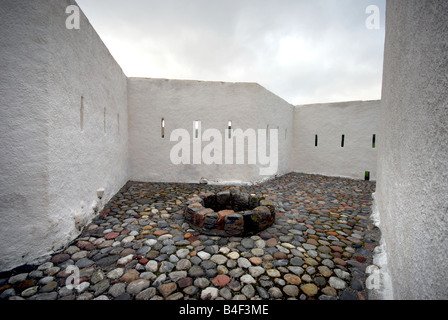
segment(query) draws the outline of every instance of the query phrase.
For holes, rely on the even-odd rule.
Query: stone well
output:
[[[211,192],[200,193],[188,199],[188,205],[185,209],[184,214],[186,220],[196,229],[202,233],[210,235],[229,236],[243,236],[255,234],[267,228],[273,224],[275,220],[275,207],[273,202],[263,198],[262,194],[251,194],[241,191],[237,188],[232,188],[215,193]]]

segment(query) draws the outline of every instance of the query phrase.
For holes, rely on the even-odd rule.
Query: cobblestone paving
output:
[[[227,300],[292,299],[367,299],[365,270],[372,262],[372,255],[378,239],[369,217],[371,213],[372,193],[375,189],[375,182],[291,173],[259,185],[240,187],[244,191],[261,193],[276,204],[276,222],[269,228],[251,237],[223,237],[202,235],[184,221],[183,213],[187,198],[204,190],[216,192],[231,187],[193,184],[151,183],[128,182],[109,202],[101,214],[92,221],[75,241],[40,265],[22,267],[1,276],[0,283],[0,299],[60,300],[113,300],[138,300],[223,299]],[[79,283],[74,281],[78,269]]]

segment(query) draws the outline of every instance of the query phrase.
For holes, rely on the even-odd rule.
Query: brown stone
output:
[[[172,283],[163,284],[157,287],[158,291],[161,293],[164,298],[166,298],[171,294],[177,289],[177,287],[176,283],[170,282]]]
[[[276,239],[275,238],[271,238],[267,240],[266,241],[266,246],[269,247],[275,247],[278,243]]]
[[[286,253],[280,251],[276,251],[278,252],[275,252],[273,256],[275,257],[273,258],[280,259],[287,259],[288,257]]]
[[[184,278],[180,279],[177,283],[180,288],[185,288],[192,285],[193,283],[193,279],[189,277]]]
[[[340,246],[336,246],[333,245],[329,247],[334,251],[339,252],[343,252],[343,250]]]
[[[299,276],[292,274],[286,274],[284,277],[285,281],[290,284],[297,285],[301,284],[301,280]]]
[[[324,288],[320,291],[326,295],[335,297],[336,295],[337,297],[337,293],[336,289],[333,288],[329,286],[328,286]]]
[[[335,258],[333,259],[334,263],[344,266],[346,265],[346,262],[340,258]]]
[[[262,264],[262,262],[263,262],[261,258],[257,257],[253,257],[249,258],[249,260],[252,264],[256,266]]]
[[[58,264],[66,261],[71,258],[69,254],[60,253],[62,254],[58,254],[52,257],[51,262],[55,264]]]
[[[224,221],[225,217],[229,215],[234,213],[234,210],[222,210],[218,212],[218,222],[216,223],[220,224],[224,223]]]
[[[37,283],[37,281],[33,279],[27,279],[14,286],[15,289],[20,292],[25,290],[36,285]]]
[[[201,229],[204,224],[205,216],[210,213],[215,212],[211,209],[209,208],[205,208],[195,212],[193,216],[193,224]]]
[[[137,270],[133,269],[132,269],[128,271],[121,277],[120,281],[124,282],[129,283],[138,279],[139,279],[140,274]]]
[[[317,246],[319,246],[318,240],[317,242],[315,239],[309,238],[306,243],[309,244]]]
[[[120,235],[119,234],[118,232],[111,232],[107,234],[103,237],[107,240],[111,240],[116,238]]]
[[[306,284],[300,287],[303,292],[308,296],[310,297],[316,295],[318,292],[318,287],[315,285],[311,283],[307,284]]]
[[[160,236],[168,233],[168,231],[166,230],[156,229],[158,230],[155,230],[153,234],[156,236]]]
[[[333,273],[328,267],[324,266],[319,266],[318,269],[322,276],[326,277],[330,277],[332,274]]]
[[[232,279],[226,275],[222,274],[217,276],[212,280],[212,283],[217,286],[222,287],[226,286],[230,281]]]

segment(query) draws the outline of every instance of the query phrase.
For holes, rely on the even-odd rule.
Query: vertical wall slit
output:
[[[161,137],[164,138],[165,136],[165,120],[163,117],[161,120]]]
[[[370,179],[370,171],[365,171],[364,181],[365,179],[365,181],[369,181]]]
[[[230,140],[231,136],[232,122],[230,119],[228,122],[228,131],[229,129],[228,133],[228,137]]]
[[[315,138],[314,144],[316,148],[318,145],[318,136],[316,133]]]
[[[344,147],[345,139],[345,135],[343,134],[341,138],[341,147]]]
[[[103,130],[105,134],[106,132],[106,107],[104,107],[103,120]]]
[[[376,134],[373,134],[372,139],[372,148],[375,148],[376,146],[375,147],[376,143]]]
[[[118,112],[117,114],[117,130],[119,136],[120,134],[120,117]]]
[[[199,121],[195,120],[197,121],[194,121],[195,134],[195,138],[198,138],[199,126]]]
[[[81,96],[81,100],[80,113],[80,129],[82,133],[84,129],[84,98],[85,97]]]

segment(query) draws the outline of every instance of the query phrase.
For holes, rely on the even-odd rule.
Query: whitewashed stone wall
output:
[[[370,179],[375,179],[376,148],[372,148],[372,135],[377,134],[378,102],[355,102],[294,107],[258,84],[131,78],[126,77],[82,12],[79,31],[66,29],[66,6],[77,4],[72,0],[50,1],[46,0],[24,1],[3,0],[0,7],[0,64],[1,68],[0,79],[0,216],[0,270],[7,270],[32,261],[62,248],[79,234],[80,230],[128,180],[146,181],[197,182],[203,178],[212,183],[253,183],[292,171],[352,177],[363,180],[365,171],[370,171]],[[243,163],[237,164],[235,147],[230,163],[226,164],[226,143],[229,120],[233,130],[255,130],[257,143],[277,139],[278,145],[276,156],[268,154],[269,164],[261,163],[258,144],[249,149],[246,141]],[[211,143],[203,138],[199,148],[199,165],[193,162],[198,155],[194,147],[194,121],[199,121],[199,138],[209,129],[220,130],[222,138],[222,164],[206,164],[201,154]],[[172,164],[170,153],[178,141],[170,141],[173,130],[183,128],[189,132],[191,140],[190,164]],[[340,138],[345,133],[345,146],[341,149]],[[314,147],[314,134],[318,134],[318,147]],[[250,156],[255,156],[256,164],[249,164]],[[165,126],[162,138],[162,118]],[[263,172],[269,166],[273,171]],[[236,144],[235,135],[230,138]]]
[[[448,259],[446,252],[448,245],[448,93],[448,54],[448,2],[431,0],[427,1],[407,1],[387,0],[386,34],[381,111],[381,136],[379,142],[377,192],[376,196],[382,234],[386,249],[388,267],[392,281],[393,299],[447,299]]]
[[[127,144],[127,79],[82,12],[80,30],[66,28],[66,6],[77,3],[73,1],[23,1],[3,0],[0,7],[0,66],[0,113],[1,130],[0,149],[0,211],[2,222],[0,226],[0,269],[5,270],[26,263],[64,246],[78,234],[79,230],[125,183],[128,177]]]
[[[280,174],[288,172],[293,128],[292,117],[293,107],[258,84],[252,83],[235,83],[156,79],[130,78],[128,82],[129,93],[128,97],[129,113],[129,148],[131,173],[129,179],[139,181],[186,182],[197,183],[202,177],[212,183],[238,183],[259,181]],[[260,168],[268,166],[260,164],[258,156],[255,164],[248,164],[248,152],[252,155],[257,154],[257,146],[249,151],[246,143],[244,164],[236,164],[236,148],[230,165],[225,163],[225,143],[228,138],[226,132],[230,120],[233,129],[241,129],[245,131],[249,129],[266,131],[272,129],[278,129],[278,169],[274,174],[266,175],[260,174]],[[208,129],[218,129],[222,136],[222,164],[206,164],[200,158],[200,164],[194,164],[193,139],[195,135],[194,121],[200,121],[199,137]],[[170,157],[171,150],[179,141],[169,141],[173,130],[183,128],[189,132],[191,141],[190,163],[173,164]],[[203,141],[198,156],[209,145],[210,141]],[[161,124],[163,118],[165,122],[165,138],[161,133]]]
[[[374,101],[358,101],[304,105],[295,107],[294,114],[294,144],[292,170],[304,173],[346,177],[357,179],[365,179],[365,172],[369,171],[369,180],[376,180],[376,168],[379,130],[380,100]],[[375,135],[375,143],[373,146],[373,135]]]

